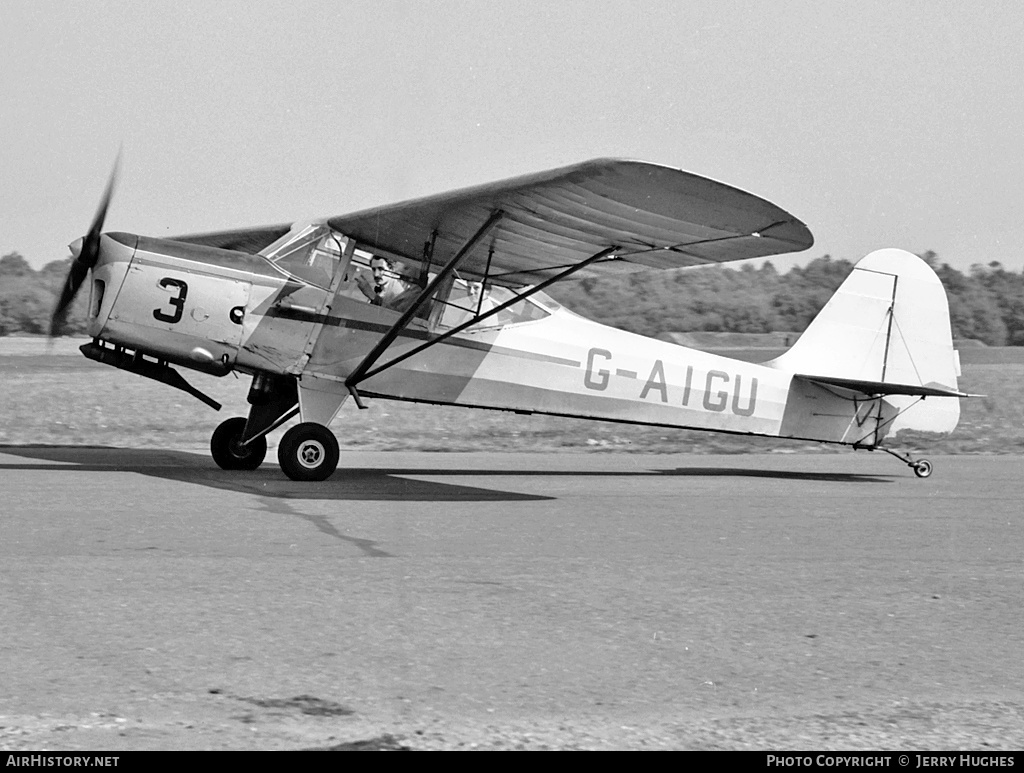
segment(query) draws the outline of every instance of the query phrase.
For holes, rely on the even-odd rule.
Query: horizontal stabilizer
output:
[[[934,383],[919,385],[855,379],[796,374],[796,377],[823,386],[830,386],[858,392],[868,395],[907,395],[925,397],[930,396],[953,397],[981,397]]]

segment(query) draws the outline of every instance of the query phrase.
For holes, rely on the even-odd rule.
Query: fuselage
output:
[[[379,359],[376,372],[358,384],[361,394],[386,398],[684,428],[855,443],[870,437],[873,406],[794,380],[793,374],[770,366],[739,361],[622,331],[582,318],[541,294],[522,300],[505,312],[431,345],[390,367],[388,363],[457,324],[456,317],[477,311],[456,286],[448,286],[446,299],[411,321]],[[96,339],[178,365],[216,375],[237,371],[314,380],[347,396],[346,380],[400,316],[399,312],[369,303],[353,286],[357,265],[341,266],[334,288],[305,280],[264,257],[124,234],[105,234],[103,259],[94,269],[89,333]],[[352,260],[352,250],[338,249],[338,258]]]

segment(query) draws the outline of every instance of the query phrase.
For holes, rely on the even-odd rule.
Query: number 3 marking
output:
[[[177,288],[177,296],[170,298],[168,302],[174,307],[171,313],[166,313],[160,309],[154,309],[153,314],[154,318],[160,321],[173,324],[181,320],[183,313],[184,303],[187,296],[188,288],[187,284],[183,281],[171,278],[163,278],[158,283],[161,288]]]

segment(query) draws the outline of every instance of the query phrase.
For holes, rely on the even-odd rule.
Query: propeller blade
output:
[[[99,243],[103,225],[112,196],[115,185],[120,163],[120,153],[116,160],[98,209],[88,232],[84,239],[81,252],[77,259],[90,268],[94,267],[99,257]]]
[[[79,289],[86,277],[90,267],[85,265],[80,260],[75,259],[72,264],[67,276],[59,299],[56,305],[51,319],[50,336],[55,337],[63,334],[63,329],[69,309]]]
[[[120,163],[120,152],[115,163],[99,206],[87,234],[81,241],[80,247],[76,244],[72,246],[73,251],[77,250],[51,318],[50,337],[62,335],[69,309],[88,273],[97,263],[100,255],[100,244],[103,225],[112,198]]]

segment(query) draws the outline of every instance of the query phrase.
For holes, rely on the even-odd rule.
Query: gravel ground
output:
[[[790,716],[747,716],[692,718],[650,717],[639,723],[634,715],[619,722],[611,718],[574,719],[438,720],[428,724],[398,723],[393,727],[375,727],[358,720],[307,717],[294,707],[266,708],[241,725],[236,722],[206,723],[196,718],[161,722],[109,715],[73,716],[0,716],[0,751],[54,751],[163,749],[257,750],[645,750],[850,751],[1010,751],[1024,749],[1024,704],[1017,702],[948,704],[907,702],[899,705]]]

